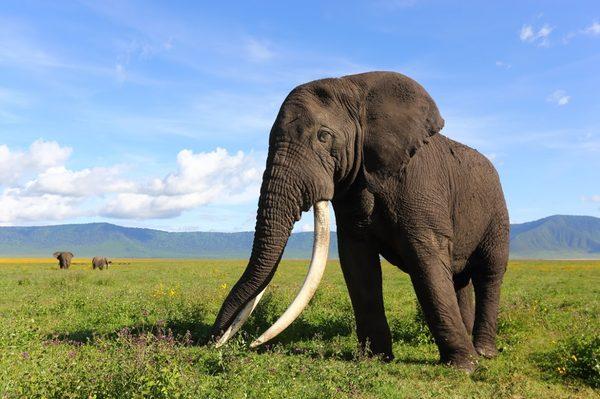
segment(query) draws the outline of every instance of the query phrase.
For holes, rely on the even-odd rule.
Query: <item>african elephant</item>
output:
[[[219,347],[237,331],[249,316],[275,273],[293,226],[303,212],[315,207],[315,241],[308,275],[295,300],[276,323],[250,345],[255,347],[276,336],[298,316],[314,293],[324,270],[329,240],[329,200],[335,212],[340,263],[355,314],[357,334],[361,347],[388,360],[393,359],[391,335],[384,311],[380,255],[409,275],[425,317],[439,350],[441,362],[468,370],[474,369],[477,354],[487,357],[496,355],[496,331],[501,282],[507,265],[509,236],[508,214],[498,175],[490,161],[478,152],[440,134],[444,122],[435,103],[422,86],[406,76],[391,72],[372,72],[315,81],[296,87],[284,100],[270,133],[268,156],[260,193],[252,252],[247,267],[224,301],[212,329],[212,336]]]
[[[53,252],[53,257],[57,258],[59,261],[59,265],[60,269],[67,269],[69,268],[71,263],[71,259],[74,257],[73,253],[69,252],[55,252],[54,254]]]
[[[92,267],[95,271],[95,269],[103,270],[104,268],[108,269],[108,265],[112,263],[108,258],[104,257],[94,257],[92,260]]]

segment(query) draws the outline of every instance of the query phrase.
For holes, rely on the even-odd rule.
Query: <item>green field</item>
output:
[[[338,263],[332,260],[315,298],[302,316],[268,347],[257,351],[246,348],[250,338],[267,328],[289,304],[302,281],[307,266],[305,261],[284,261],[259,307],[238,337],[220,350],[202,345],[224,297],[245,266],[245,261],[201,260],[118,260],[109,271],[92,271],[87,260],[77,258],[71,270],[60,271],[52,259],[0,259],[0,398],[103,398],[107,397],[206,398],[374,398],[483,397],[504,398],[599,397],[600,377],[600,261],[511,261],[503,288],[499,338],[500,356],[493,360],[481,360],[478,369],[471,375],[437,364],[438,353],[417,313],[415,298],[408,276],[388,264],[384,264],[384,291],[387,313],[394,339],[395,360],[388,364],[359,355],[350,304]]]

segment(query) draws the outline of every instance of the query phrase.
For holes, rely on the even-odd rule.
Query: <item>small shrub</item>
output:
[[[574,336],[559,344],[557,348],[550,352],[538,356],[538,362],[541,368],[553,374],[567,379],[578,380],[594,388],[600,388],[600,335],[583,335]]]

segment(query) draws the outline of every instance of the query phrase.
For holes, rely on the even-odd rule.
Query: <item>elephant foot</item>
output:
[[[361,350],[361,355],[371,358],[376,358],[386,363],[392,362],[394,360],[394,356],[392,352],[390,351],[374,351],[374,350],[362,347]]]
[[[495,344],[480,344],[476,343],[475,345],[475,349],[479,355],[485,358],[493,358],[497,356],[498,354],[498,349],[497,349]]]
[[[451,355],[441,356],[441,363],[445,364],[468,373],[472,373],[476,369],[477,365],[477,355],[475,351],[471,353],[455,353]]]
[[[394,360],[394,356],[392,350],[391,339],[386,339],[386,337],[375,337],[374,339],[368,338],[360,341],[360,349],[363,356],[377,358],[385,362],[390,362]]]
[[[376,355],[380,360],[386,363],[389,363],[393,361],[394,360],[394,356],[393,353],[389,352],[391,353],[380,353]]]
[[[459,370],[467,372],[469,374],[475,371],[477,364],[477,360],[470,356],[465,358],[448,361],[443,363]]]

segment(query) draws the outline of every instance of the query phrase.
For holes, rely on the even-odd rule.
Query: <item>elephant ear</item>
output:
[[[435,103],[423,87],[413,80],[401,74],[392,72],[372,72],[349,77],[362,89],[361,114],[361,128],[363,136],[363,164],[365,176],[369,182],[374,183],[378,181],[381,185],[388,177],[399,176],[418,149],[427,141],[429,137],[439,132],[443,128],[444,122]]]
[[[60,257],[61,252],[54,252],[52,256],[58,259],[59,255]]]
[[[74,255],[72,252],[67,252],[67,253],[71,258],[75,256]]]

